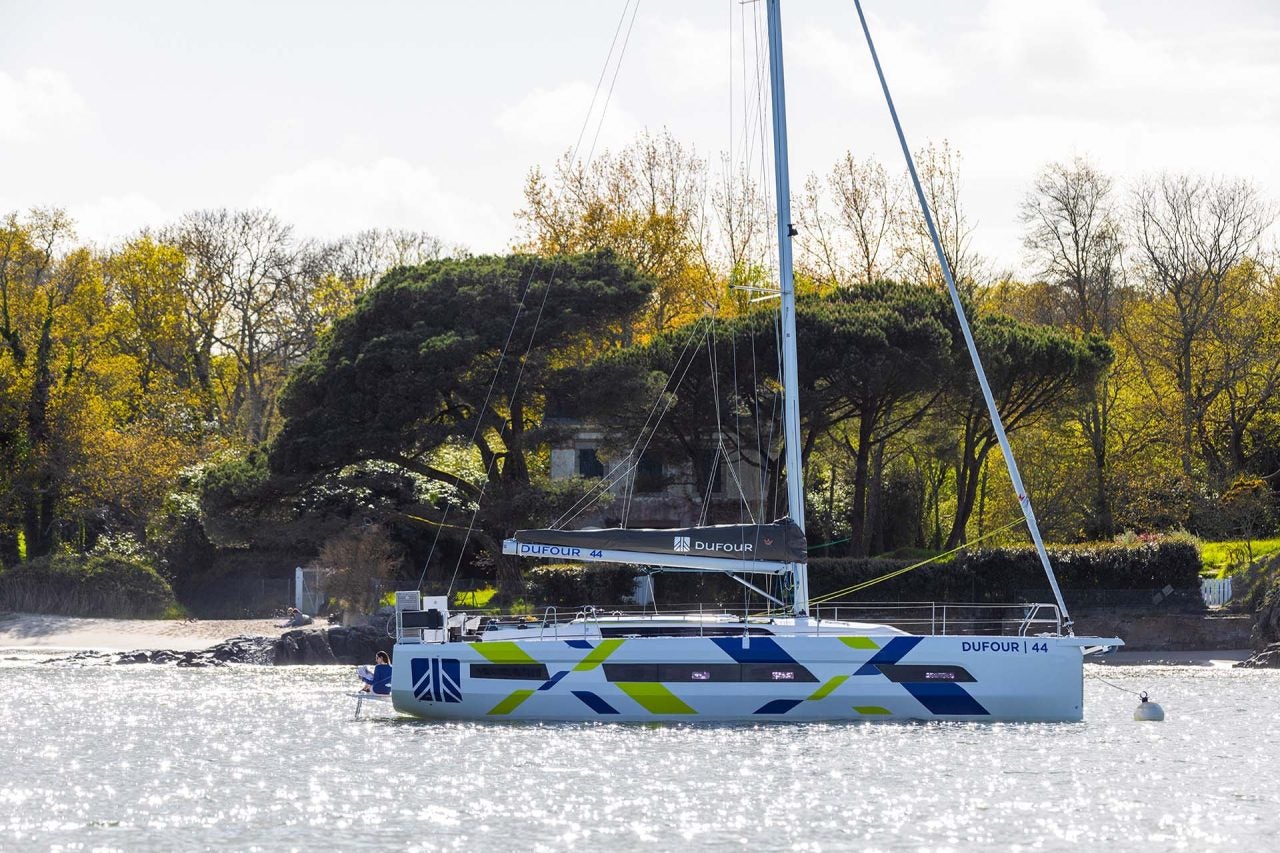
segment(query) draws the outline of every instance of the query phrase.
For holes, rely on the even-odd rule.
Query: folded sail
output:
[[[806,542],[804,532],[788,518],[771,524],[741,524],[662,529],[631,529],[619,528],[572,530],[521,530],[504,543],[504,553],[526,556],[562,559],[628,562],[666,566],[743,571],[780,571],[788,564],[806,562]]]

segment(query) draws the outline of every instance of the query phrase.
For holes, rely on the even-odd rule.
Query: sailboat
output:
[[[421,598],[416,590],[397,593],[391,696],[397,711],[425,718],[544,721],[682,721],[737,722],[838,720],[1077,721],[1083,717],[1083,663],[1087,653],[1123,644],[1120,639],[1076,636],[981,366],[957,290],[942,250],[859,2],[857,10],[1023,513],[1054,595],[1055,603],[1023,605],[995,631],[965,632],[934,623],[928,633],[911,633],[889,624],[825,618],[811,608],[806,565],[792,253],[780,0],[766,0],[774,145],[781,310],[785,464],[788,517],[774,523],[663,529],[520,530],[503,544],[504,553],[526,558],[615,563],[727,575],[787,611],[785,615],[606,613],[586,608],[562,622],[549,612],[540,620],[491,624],[488,630],[469,635],[465,616],[450,613],[447,596]],[[778,578],[777,596],[748,579],[759,574]]]

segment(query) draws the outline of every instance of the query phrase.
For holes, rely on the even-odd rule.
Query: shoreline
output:
[[[0,649],[63,651],[100,651],[115,652],[141,650],[200,651],[238,636],[275,637],[294,629],[281,627],[275,619],[238,620],[157,620],[90,618],[18,613],[0,614]],[[1168,666],[1228,667],[1249,658],[1251,649],[1174,650],[1120,650],[1103,655],[1093,655],[1086,658],[1086,663],[1107,666],[1163,665]]]
[[[93,618],[21,613],[0,613],[0,649],[95,651],[167,650],[174,651],[200,651],[237,636],[279,637],[288,628],[279,627],[278,620],[266,619],[234,620],[160,620]]]
[[[1159,650],[1136,650],[1126,651],[1122,649],[1107,654],[1091,655],[1085,658],[1085,663],[1106,666],[1188,666],[1229,668],[1249,658],[1254,652],[1250,649],[1176,650],[1163,651]]]

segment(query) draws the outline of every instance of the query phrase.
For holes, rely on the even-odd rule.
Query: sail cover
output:
[[[585,553],[592,551],[626,552],[685,557],[716,557],[747,561],[759,560],[793,563],[806,561],[806,541],[804,532],[789,518],[770,524],[739,524],[663,529],[632,529],[618,528],[571,530],[537,529],[517,531],[514,540],[521,545],[548,546],[545,552],[522,547],[518,553],[542,556],[567,556],[560,549],[580,549]]]

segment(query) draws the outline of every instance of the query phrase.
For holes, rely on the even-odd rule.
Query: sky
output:
[[[80,238],[102,244],[204,207],[268,207],[306,236],[329,238],[373,226],[423,230],[476,252],[505,251],[516,241],[524,180],[533,166],[550,167],[578,138],[619,25],[630,33],[595,148],[621,147],[643,130],[668,131],[711,161],[746,148],[741,60],[732,58],[754,11],[733,0],[482,0],[438,2],[292,0],[177,3],[158,0],[0,0],[0,214],[39,205],[64,207],[77,220]],[[1084,155],[1123,185],[1160,170],[1248,178],[1271,200],[1280,200],[1280,3],[1275,0],[863,0],[911,146],[946,141],[961,154],[962,199],[974,229],[973,245],[998,271],[1024,272],[1018,208],[1037,172],[1048,162]],[[792,183],[829,169],[846,150],[899,168],[900,156],[850,0],[783,0]]]

